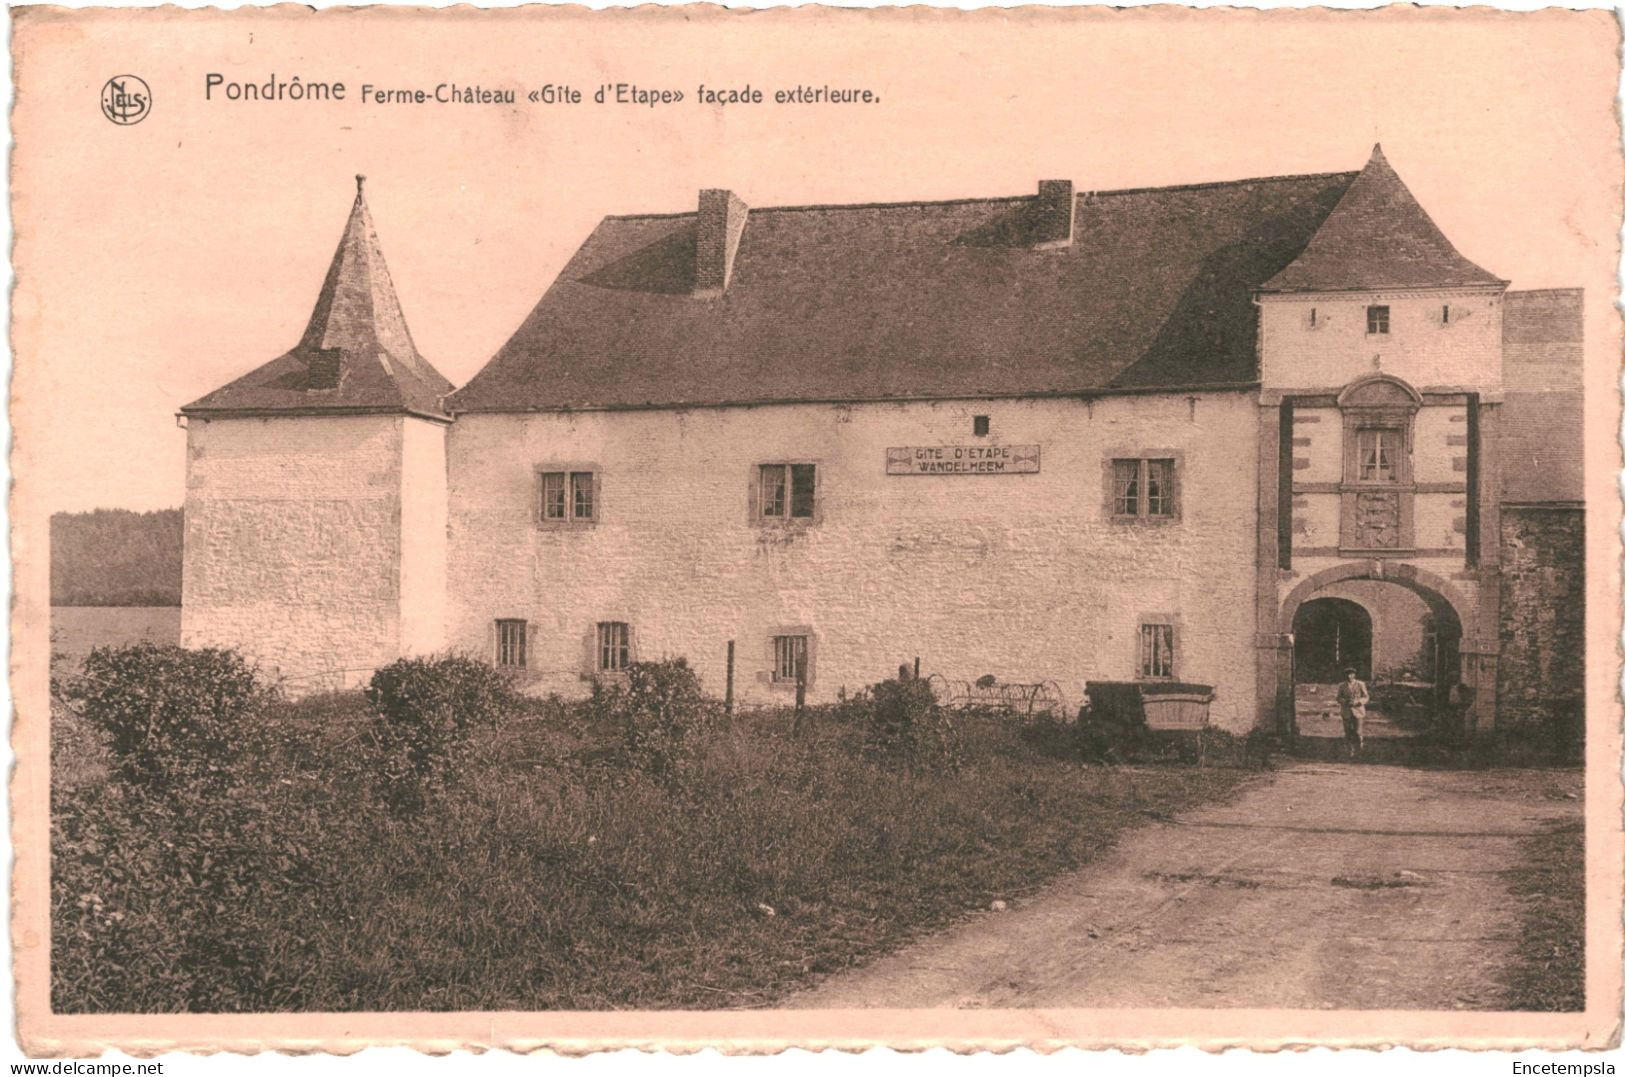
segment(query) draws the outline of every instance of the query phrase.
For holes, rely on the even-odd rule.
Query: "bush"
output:
[[[846,726],[867,725],[872,715],[873,701],[869,691],[866,687],[848,695],[844,685],[838,692],[836,702],[823,708],[813,707],[812,711],[826,710],[831,720]]]
[[[95,648],[84,661],[81,674],[68,681],[66,698],[92,727],[104,733],[116,776],[133,787],[159,793],[228,785],[236,762],[251,753],[261,714],[270,694],[259,682],[256,671],[237,652],[219,649],[194,650],[144,643],[120,648]]]
[[[624,681],[594,684],[590,708],[599,721],[619,729],[632,763],[640,769],[673,779],[692,760],[709,736],[722,726],[724,715],[720,704],[704,695],[697,676],[682,657],[656,662],[637,662],[628,666]]]
[[[111,757],[107,747],[105,733],[68,706],[60,694],[50,707],[50,727],[51,783],[53,791],[59,788],[73,789],[103,784],[107,781],[111,768]]]
[[[116,780],[52,791],[53,999],[78,998],[93,1008],[207,1012],[294,1009],[325,961],[318,924],[340,922],[363,902],[341,889],[347,870],[383,829],[373,823],[382,816],[363,779],[371,759],[367,752],[336,751],[338,729],[302,732],[286,721],[288,705],[272,702],[263,714],[274,735],[254,738],[254,752],[235,759],[230,782],[177,786],[159,797]],[[303,759],[321,759],[321,771],[311,772],[301,764]],[[330,809],[344,797],[345,811]]]
[[[489,664],[460,655],[401,659],[375,672],[364,694],[376,713],[372,731],[380,754],[380,777],[387,798],[397,809],[412,810],[459,781],[471,754],[473,730],[496,727],[519,711],[521,701],[508,678]]]
[[[1019,737],[1024,743],[1043,756],[1054,759],[1073,760],[1089,758],[1083,749],[1080,737],[1081,722],[1076,720],[1069,721],[1055,715],[1039,714],[1019,727]]]
[[[354,854],[355,843],[317,831],[300,824],[313,817],[292,778],[292,760],[321,756],[300,729],[283,720],[284,707],[260,686],[253,670],[235,652],[144,645],[93,652],[66,696],[79,715],[53,714],[53,747],[72,758],[67,782],[53,782],[53,946],[80,955],[83,973],[53,985],[94,1000],[117,997],[119,980],[128,976],[170,1009],[233,1009],[285,1005],[298,975],[267,977],[267,966],[298,970],[292,954],[310,947],[303,937],[279,933],[276,915],[310,918],[325,897],[317,864],[340,862]],[[107,781],[95,781],[97,754],[108,760]],[[98,976],[95,969],[119,968],[121,977]]]
[[[958,740],[947,712],[938,705],[927,681],[902,676],[878,683],[869,688],[870,705],[868,748],[870,756],[900,766],[906,770],[952,768],[958,765],[960,756]]]

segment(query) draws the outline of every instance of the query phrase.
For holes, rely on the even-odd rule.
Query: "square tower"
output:
[[[445,397],[453,387],[417,351],[407,329],[358,179],[355,201],[303,337],[288,353],[181,409],[188,437],[182,617],[182,644],[238,648],[295,695],[364,682],[371,670],[402,655],[441,647],[445,604]]]
[[[1502,311],[1507,283],[1457,252],[1377,148],[1296,258],[1254,293],[1260,310],[1260,451],[1259,698],[1283,732],[1293,730],[1294,696],[1348,667],[1367,679],[1421,680],[1434,685],[1434,708],[1470,728],[1486,729],[1494,722],[1498,656],[1498,421],[1502,392]],[[1358,605],[1379,638],[1319,663],[1336,603]]]

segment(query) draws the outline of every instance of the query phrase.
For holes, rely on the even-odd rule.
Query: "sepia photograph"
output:
[[[174,1050],[600,1048],[1346,1046],[1610,1048],[1620,1028],[1619,25],[1608,10],[782,10],[76,9],[13,7],[12,641],[15,965],[22,1050],[35,1057]]]

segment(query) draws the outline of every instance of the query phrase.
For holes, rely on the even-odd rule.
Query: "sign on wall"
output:
[[[975,445],[963,446],[948,445],[944,446],[898,447],[887,448],[886,469],[887,475],[985,475],[1031,474],[1039,472],[1040,450],[1039,445]]]

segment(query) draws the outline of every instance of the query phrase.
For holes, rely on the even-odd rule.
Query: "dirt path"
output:
[[[1517,863],[1517,840],[1558,819],[1580,817],[1579,776],[1566,772],[1437,772],[1398,767],[1300,763],[1290,765],[1225,806],[1209,808],[1134,832],[1109,858],[1000,913],[989,912],[862,969],[835,977],[787,1003],[805,1007],[1216,1007],[1495,1009],[1500,995],[1496,974],[1516,950],[1515,909],[1497,873]]]

